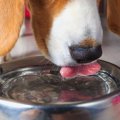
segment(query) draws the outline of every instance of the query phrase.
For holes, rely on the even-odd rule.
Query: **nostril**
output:
[[[78,45],[69,47],[71,56],[76,62],[81,63],[86,63],[91,62],[99,58],[102,54],[102,50],[101,45],[93,47],[85,47],[77,46]]]

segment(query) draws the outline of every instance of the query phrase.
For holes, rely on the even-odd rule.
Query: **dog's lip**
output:
[[[61,67],[60,73],[62,77],[67,78],[75,77],[75,76],[79,75],[84,76],[96,74],[101,68],[100,64],[96,61],[94,61],[90,63],[80,64],[76,66],[65,66]]]

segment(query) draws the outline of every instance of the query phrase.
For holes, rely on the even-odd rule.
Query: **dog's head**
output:
[[[91,62],[97,59],[101,56],[102,52],[101,48],[103,33],[100,20],[98,9],[99,4],[100,0],[29,0],[28,2],[31,13],[32,23],[32,25],[36,40],[41,52],[43,55],[54,63],[60,66],[65,66]],[[11,50],[15,43],[18,37],[20,28],[24,14],[24,0],[0,0],[0,9],[1,7],[0,14],[0,56],[4,55]],[[109,13],[108,17],[110,17],[110,7],[112,6],[109,6]],[[111,1],[109,0],[108,4]]]
[[[49,59],[56,64],[61,66],[72,65],[82,63],[90,62],[100,57],[102,52],[101,50],[102,36],[102,31],[101,24],[98,12],[97,0],[43,0],[30,0],[30,7],[32,18],[32,24],[37,43],[42,53]]]

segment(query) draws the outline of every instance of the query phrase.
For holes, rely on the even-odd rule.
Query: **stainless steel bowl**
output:
[[[42,57],[37,56],[35,57],[27,58],[3,64],[0,67],[0,120],[75,120],[120,120],[120,80],[120,71],[119,67],[107,62],[100,60],[99,61],[102,67],[101,71],[94,75],[85,77],[81,77],[79,76],[75,78],[68,79],[64,79],[60,76],[59,71],[60,68],[54,65]]]

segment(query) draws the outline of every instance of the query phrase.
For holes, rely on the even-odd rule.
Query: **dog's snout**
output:
[[[75,45],[70,47],[69,46],[71,57],[78,63],[86,63],[91,62],[99,58],[102,54],[102,50],[101,45],[92,47],[83,47]]]

